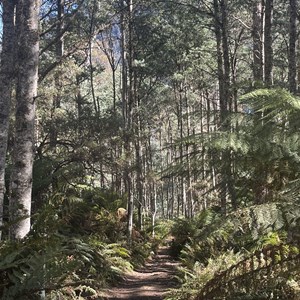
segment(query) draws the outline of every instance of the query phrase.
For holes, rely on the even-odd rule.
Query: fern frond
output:
[[[252,108],[254,112],[260,112],[264,114],[263,118],[271,120],[273,118],[279,120],[292,114],[300,112],[300,99],[290,93],[286,90],[282,89],[259,89],[254,91],[240,97],[241,102],[247,104]]]

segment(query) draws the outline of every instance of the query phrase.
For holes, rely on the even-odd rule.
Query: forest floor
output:
[[[120,299],[125,300],[158,300],[163,299],[164,294],[169,289],[178,286],[178,282],[175,277],[176,273],[176,269],[179,263],[171,258],[168,253],[168,247],[161,247],[155,256],[147,262],[143,268],[134,271],[128,274],[123,281],[116,287],[114,287],[106,291],[103,299],[112,300],[116,300]]]

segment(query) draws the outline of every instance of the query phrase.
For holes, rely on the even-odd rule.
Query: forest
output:
[[[130,272],[144,266],[165,247],[173,261],[179,262],[176,271],[176,285],[154,300],[201,300],[300,299],[300,29],[300,10],[298,0],[0,0],[0,300],[121,299],[105,297],[105,291],[119,285]],[[128,299],[151,299],[132,295]]]

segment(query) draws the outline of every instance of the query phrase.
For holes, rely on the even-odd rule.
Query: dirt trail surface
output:
[[[168,248],[162,247],[155,256],[149,261],[146,264],[143,268],[135,271],[127,275],[124,281],[117,287],[112,288],[106,292],[104,299],[115,300],[121,299],[125,300],[158,300],[163,299],[163,295],[168,289],[176,287],[178,283],[175,277],[176,269],[179,263],[173,260],[168,254]]]

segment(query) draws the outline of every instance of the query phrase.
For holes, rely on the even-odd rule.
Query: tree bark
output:
[[[184,135],[183,128],[183,107],[184,101],[182,93],[183,89],[183,83],[180,83],[179,89],[179,93],[178,98],[179,98],[178,109],[178,118],[177,122],[178,122],[179,137],[180,141],[179,148],[179,160],[181,165],[183,166],[184,151],[183,140]],[[186,204],[187,206],[186,199],[186,195],[185,180],[183,175],[181,175],[180,178],[180,190],[181,194],[179,199],[181,200],[181,214],[186,217],[186,208],[187,210]]]
[[[296,76],[297,71],[296,56],[296,50],[297,30],[296,26],[297,14],[297,0],[290,0],[289,11],[290,16],[289,31],[289,52],[288,56],[289,62],[288,76],[289,84],[289,89],[291,93],[296,93],[297,89]]]
[[[17,54],[16,61],[18,69],[17,77],[16,100],[15,142],[13,152],[13,167],[11,177],[10,212],[10,218],[13,223],[10,229],[10,235],[12,239],[21,239],[25,237],[30,229],[31,200],[32,188],[32,173],[34,150],[35,97],[37,93],[38,71],[39,47],[39,11],[40,5],[39,0],[19,0],[17,5],[16,26],[17,48]]]
[[[264,37],[264,76],[265,84],[269,87],[271,86],[273,82],[272,78],[273,60],[272,39],[272,32],[273,10],[273,0],[266,0],[265,5],[265,16]]]
[[[215,31],[217,47],[217,67],[218,73],[219,91],[220,111],[220,115],[221,123],[224,119],[223,115],[226,110],[227,104],[226,105],[226,100],[224,97],[224,78],[223,63],[222,44],[222,40],[221,21],[219,4],[218,0],[214,0],[214,19]]]
[[[227,111],[231,111],[232,109],[232,96],[230,92],[230,84],[231,86],[230,77],[230,60],[229,56],[228,35],[228,7],[227,0],[221,0],[220,3],[221,16],[222,42],[223,60],[224,78],[223,76],[224,84],[223,96],[224,106],[224,111],[225,119],[227,118]],[[221,122],[226,122],[226,120],[221,120],[223,121]]]
[[[61,77],[63,72],[61,68],[61,63],[63,58],[64,52],[64,34],[63,36],[64,28],[64,0],[57,0],[57,20],[58,18],[56,32],[57,39],[55,46],[56,57],[56,61],[59,62],[59,68],[57,69],[54,77],[56,89],[53,99],[52,111],[51,116],[52,114],[53,119],[51,123],[50,134],[50,146],[55,153],[56,147],[58,136],[56,117],[55,118],[56,111],[61,105],[61,95],[63,86],[62,85],[62,81]]]
[[[95,28],[94,30],[95,24],[95,14],[96,6],[97,4],[95,0],[93,2],[92,13],[90,23],[89,34],[90,38],[89,43],[89,59],[90,83],[91,93],[93,101],[95,113],[97,116],[100,112],[100,105],[95,93],[94,76],[93,56],[93,44],[94,34]]]
[[[193,200],[192,176],[191,165],[190,152],[190,148],[189,143],[186,143],[186,148],[187,170],[187,217],[192,218],[194,214],[193,207],[194,207]],[[187,136],[190,136],[192,129],[191,131],[191,126],[190,107],[188,101],[188,96],[186,93],[185,97],[186,105],[186,118]]]
[[[134,160],[134,153],[132,156],[133,144],[132,138],[133,128],[133,118],[134,92],[134,83],[133,60],[133,4],[132,0],[125,1],[121,1],[121,29],[122,35],[121,39],[122,55],[122,111],[124,123],[124,148],[126,159],[124,170],[124,178],[125,192],[127,195],[127,205],[128,215],[127,234],[129,245],[132,241],[133,217],[134,206],[133,193],[132,164]]]
[[[153,194],[151,198],[151,216],[152,234],[153,239],[155,236],[155,225],[157,209],[157,187],[155,181],[153,181],[153,185],[152,190],[153,190]]]
[[[6,156],[8,140],[9,121],[10,108],[12,93],[14,74],[14,53],[15,31],[14,17],[15,9],[15,1],[11,0],[2,0],[3,10],[3,15],[2,19],[3,27],[3,35],[0,68],[0,228],[3,224],[4,203],[5,187],[5,178]],[[2,237],[2,232],[0,229],[0,241]]]
[[[255,82],[263,81],[263,67],[262,52],[263,48],[262,43],[262,15],[263,17],[262,9],[262,5],[261,0],[257,1],[253,1],[253,5],[252,21],[253,21],[252,27],[253,49],[253,78]]]
[[[229,100],[230,96],[230,66],[228,46],[228,40],[227,9],[227,0],[220,0],[220,5],[218,0],[214,0],[214,11],[215,31],[217,46],[217,56],[218,70],[219,90],[220,112],[220,125],[222,130],[225,131],[228,129],[227,119],[228,109],[231,105]],[[222,164],[220,172],[221,174],[220,203],[221,207],[223,213],[226,214],[227,208],[227,192],[228,188],[227,185],[229,173],[228,170],[230,167],[230,161],[227,161],[228,157],[227,150],[223,150],[220,157]]]
[[[143,182],[143,177],[142,158],[143,152],[141,140],[141,132],[139,115],[136,115],[135,123],[134,128],[135,126],[135,134],[136,138],[135,142],[136,162],[136,170],[137,174],[136,179],[136,187],[138,198],[137,209],[138,207],[138,228],[141,229],[143,228],[143,217],[142,219],[143,211],[143,203],[144,203],[143,199],[144,195]],[[136,106],[137,112],[139,109],[139,101],[136,101]]]

